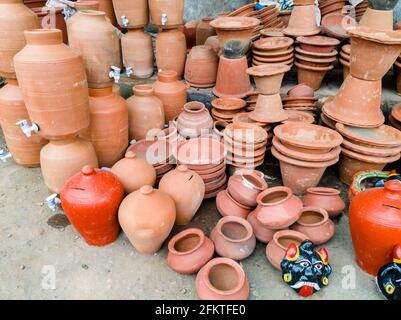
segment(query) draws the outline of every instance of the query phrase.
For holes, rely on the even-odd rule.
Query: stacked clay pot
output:
[[[354,174],[362,170],[379,171],[383,170],[387,163],[392,163],[400,159],[401,151],[401,131],[389,126],[385,125],[372,129],[354,128],[337,123],[336,128],[343,137],[342,149],[342,153],[339,166],[340,176],[340,180],[347,185],[351,185]]]
[[[282,37],[278,36],[276,37],[272,37],[262,38],[258,40],[253,43],[252,52],[253,59],[252,61],[253,65],[270,64],[286,64],[292,67],[294,60],[294,50],[293,46],[294,40],[289,37]]]
[[[177,121],[177,128],[178,132],[182,137],[187,138],[195,138],[204,135],[210,134],[213,128],[213,120],[210,114],[205,105],[201,102],[195,101],[185,103],[184,107],[184,111],[178,116]]]
[[[216,196],[220,191],[225,189],[227,179],[226,170],[224,145],[212,137],[201,137],[180,142],[178,145],[175,157],[178,164],[184,164],[191,170],[196,172],[203,180],[205,184],[205,199],[216,197]]]
[[[291,14],[287,27],[283,31],[285,35],[294,37],[303,36],[311,36],[320,33],[320,29],[317,25],[315,13],[315,9],[314,0],[305,0],[301,1],[294,1],[294,7]]]
[[[250,112],[242,112],[244,113],[239,113],[234,116],[233,119],[233,123],[236,124],[243,124],[247,125],[248,124],[252,124],[260,127],[265,130],[267,134],[266,147],[267,149],[271,144],[271,140],[273,136],[273,131],[272,133],[273,126],[267,123],[264,123],[256,121],[250,118]]]
[[[330,218],[334,218],[338,216],[342,213],[346,206],[343,200],[340,195],[340,191],[336,189],[332,188],[322,187],[313,187],[307,189],[307,192],[303,199],[303,205],[306,207],[317,207],[326,210]]]
[[[289,187],[296,194],[301,195],[305,194],[308,188],[317,186],[323,175],[327,167],[331,166],[338,162],[341,150],[340,145],[343,139],[340,134],[331,129],[312,124],[293,122],[289,122],[276,127],[274,130],[275,137],[273,139],[272,155],[280,161],[280,168],[284,186]]]
[[[318,98],[315,96],[313,88],[312,88],[305,84],[301,83],[293,87],[287,92],[287,96],[282,99],[283,106],[286,111],[302,111],[314,113],[318,108],[316,104]]]
[[[306,36],[297,37],[297,41],[298,45],[295,50],[296,50],[295,56],[296,60],[295,64],[297,67],[298,83],[304,83],[311,87],[315,90],[319,89],[324,78],[327,73],[334,68],[333,64],[336,60],[337,51],[336,50],[336,46],[341,42],[337,39],[318,35],[320,36],[316,36],[304,37]]]
[[[345,5],[347,1],[345,0],[322,0],[324,1],[319,1],[319,7],[321,14],[322,18],[327,15],[332,14],[338,13],[342,13],[343,8]]]
[[[345,80],[349,74],[350,70],[351,49],[351,45],[347,44],[343,46],[342,47],[340,53],[339,62],[342,64],[343,68],[343,79]]]
[[[399,130],[401,130],[401,104],[399,103],[395,105],[394,105],[389,116],[388,120],[390,125],[395,128]]]
[[[233,122],[233,117],[237,114],[243,112],[246,105],[246,103],[244,100],[236,98],[219,98],[212,101],[212,105],[211,114],[215,121],[223,121],[229,123]]]

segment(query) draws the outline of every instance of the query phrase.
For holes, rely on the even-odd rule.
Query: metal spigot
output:
[[[29,125],[27,120],[21,120],[16,123],[16,125],[19,125],[22,131],[28,138],[32,136],[32,132],[38,132],[39,130],[39,128],[37,124],[33,123],[31,124],[33,125]]]
[[[127,67],[129,68],[126,68],[125,74],[127,77],[131,77],[131,76],[133,73],[133,68],[131,67]]]
[[[133,145],[138,141],[134,139],[130,141],[130,145]]]
[[[129,25],[129,19],[126,18],[126,16],[121,16],[121,23],[123,27],[127,28]]]
[[[12,158],[12,154],[9,152],[4,151],[6,150],[0,149],[0,160],[5,163],[5,161],[6,163],[8,158]]]
[[[118,83],[121,77],[121,69],[115,66],[111,66],[110,68],[111,70],[109,74],[109,77],[113,79],[114,79],[115,84],[116,83]]]
[[[56,211],[57,207],[61,204],[61,201],[57,194],[53,194],[49,196],[45,199],[45,201],[50,210],[54,211],[52,212]]]
[[[111,172],[111,168],[109,167],[102,167],[99,169],[106,171]]]
[[[167,14],[163,13],[161,17],[161,22],[164,27],[167,23],[168,19]]]

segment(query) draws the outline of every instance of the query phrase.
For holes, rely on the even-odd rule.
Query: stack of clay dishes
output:
[[[389,124],[395,128],[399,130],[401,130],[401,103],[398,104],[393,106],[391,113],[389,116]]]
[[[355,12],[356,20],[359,22],[365,13],[368,8],[368,0],[363,0],[362,2],[358,4],[355,8]]]
[[[306,111],[288,110],[285,111],[288,117],[288,119],[284,121],[283,122],[283,123],[292,122],[298,122],[311,124],[315,123],[315,119],[313,115]]]
[[[234,167],[247,168],[255,168],[263,164],[265,155],[267,142],[269,138],[266,130],[254,124],[234,123],[228,125],[224,131],[224,145],[227,152],[227,163]]]
[[[347,44],[343,46],[340,52],[340,55],[339,60],[343,67],[343,79],[345,80],[348,75],[349,75],[350,67],[351,49],[351,45],[349,44]]]
[[[342,153],[339,166],[340,174],[340,180],[344,183],[348,185],[352,184],[352,179],[355,173],[364,170],[375,170],[382,171],[387,163],[392,163],[400,159],[401,145],[401,132],[393,127],[385,125],[375,128],[358,128],[346,126],[337,122],[336,127],[337,131],[343,136]]]
[[[235,10],[227,15],[229,17],[241,16],[245,16],[255,11],[255,3],[251,3],[240,7]]]
[[[345,0],[320,0],[319,2],[319,6],[321,14],[323,18],[329,14],[342,13],[342,10],[345,5],[347,1]]]
[[[341,150],[340,146],[343,139],[339,133],[331,129],[316,125],[297,122],[288,122],[274,128],[273,146],[271,150],[273,156],[279,160],[283,184],[293,190],[294,194],[300,195],[305,194],[307,189],[318,185],[327,167],[331,166],[338,162]]]
[[[348,39],[349,37],[347,32],[347,28],[354,27],[358,25],[355,19],[348,15],[344,15],[340,13],[335,13],[333,14],[325,15],[322,20],[321,23],[323,33],[330,37],[336,38],[340,40]]]
[[[294,60],[294,50],[293,46],[294,40],[288,37],[268,37],[257,40],[253,44],[253,58],[252,62],[254,66],[258,65],[267,64],[286,64],[292,67]]]
[[[275,6],[271,5],[272,6],[268,6],[261,10],[257,11],[256,10],[256,15],[253,17],[260,19],[262,28],[280,28],[284,27],[284,24],[279,17],[279,13]]]
[[[288,91],[286,97],[282,99],[283,106],[286,111],[303,111],[314,112],[318,109],[316,103],[319,98],[315,97],[313,88],[303,83],[295,86]]]
[[[219,98],[212,101],[212,105],[211,114],[215,121],[224,121],[230,123],[235,115],[244,111],[247,104],[244,100],[237,98]]]
[[[287,27],[283,31],[285,35],[294,37],[301,36],[308,36],[315,35],[320,33],[320,29],[317,25],[317,21],[316,21],[314,0],[299,0],[294,2],[294,7],[291,14]]]
[[[285,36],[283,32],[283,28],[265,28],[261,30],[260,29],[260,33],[262,37],[262,38],[271,37],[283,37]]]
[[[226,170],[224,145],[219,140],[212,137],[201,137],[180,142],[177,148],[177,152],[175,156],[178,164],[185,164],[189,169],[199,173],[205,184],[205,199],[212,198],[216,196],[218,192],[225,189],[227,179]]]
[[[295,48],[296,52],[295,54],[298,77],[298,83],[305,83],[315,90],[319,89],[326,73],[334,68],[333,64],[336,60],[337,51],[336,50],[336,46],[341,42],[337,39],[318,35],[319,36],[303,37],[305,36],[297,37],[298,46]]]
[[[268,135],[267,146],[268,148],[271,144],[271,139],[273,135],[272,132],[272,128],[273,128],[270,124],[256,121],[252,120],[249,116],[250,114],[249,112],[245,112],[243,113],[239,113],[234,116],[232,122],[238,124],[251,124],[256,125],[260,127],[266,131]]]

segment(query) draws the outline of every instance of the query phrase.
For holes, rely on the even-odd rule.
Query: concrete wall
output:
[[[254,1],[250,0],[185,0],[185,12],[184,17],[185,21],[196,20],[201,20],[202,17],[206,16],[210,16],[215,17],[221,12],[229,12],[244,4],[250,3]]]

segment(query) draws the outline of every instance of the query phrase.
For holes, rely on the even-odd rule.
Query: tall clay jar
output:
[[[107,20],[104,12],[89,10],[78,11],[75,17],[74,23],[68,25],[69,47],[77,53],[82,55],[86,68],[88,83],[89,88],[102,88],[112,86],[113,81],[109,76],[111,66],[120,67],[121,63],[120,56],[120,45],[118,36],[113,25]]]
[[[98,246],[103,246],[112,243],[117,239],[120,229],[118,221],[118,209],[120,204],[124,197],[124,190],[122,185],[114,175],[107,171],[96,169],[89,166],[84,166],[81,171],[69,179],[64,186],[60,195],[62,207],[69,220],[83,238],[89,245]]]
[[[128,32],[121,38],[121,43],[123,59],[124,66],[127,68],[132,68],[133,74],[135,77],[143,79],[148,78],[152,76],[154,71],[154,57],[152,44],[152,40],[150,35],[141,29],[128,30]]]
[[[211,36],[215,36],[217,34],[216,33],[215,29],[211,26],[210,27],[210,22],[214,19],[210,17],[204,17],[201,22],[197,25],[196,32],[196,44],[199,45],[204,45],[207,39]]]
[[[15,123],[22,119],[29,119],[29,118],[17,81],[12,79],[7,79],[7,85],[0,89],[0,122],[7,145],[8,149],[16,163],[25,167],[36,167],[40,166],[40,151],[44,145],[48,144],[48,141],[35,134],[29,138],[25,136]]]
[[[167,122],[171,121],[179,115],[183,110],[184,105],[187,101],[187,86],[182,82],[178,80],[178,75],[176,71],[170,70],[159,72],[158,76],[158,80],[153,84],[154,93],[162,102],[164,107],[165,115],[165,121]]]
[[[133,88],[134,95],[130,97],[127,101],[129,113],[129,132],[130,140],[134,139],[137,140],[145,139],[150,131],[153,129],[163,129],[165,122],[165,115],[162,101],[154,95],[153,89],[151,85],[138,85]]]
[[[156,39],[156,62],[158,70],[173,70],[177,72],[179,78],[182,78],[184,71],[185,64],[186,58],[186,39],[184,33],[178,29],[174,29],[170,30],[164,30],[158,33]]]
[[[68,31],[69,25],[74,23],[75,19],[79,19],[76,13],[80,11],[88,10],[92,10],[99,11],[99,1],[91,0],[85,0],[81,1],[78,1],[74,3],[76,12],[72,17],[65,21],[67,29]]]
[[[39,28],[39,23],[36,14],[25,6],[22,0],[0,0],[0,76],[10,79],[16,79],[13,58],[25,45],[24,30],[31,30]]]
[[[132,244],[139,253],[146,255],[151,255],[159,251],[163,243],[167,238],[173,227],[176,216],[176,210],[174,202],[171,197],[161,191],[154,189],[150,186],[143,186],[140,190],[133,192],[124,199],[119,208],[119,221],[122,228]]]
[[[113,0],[113,4],[116,17],[118,23],[121,28],[126,28],[130,29],[137,28],[141,28],[145,27],[148,23],[149,17],[148,0],[138,0],[134,1],[130,0]],[[125,17],[125,19],[122,18]]]
[[[100,167],[111,167],[124,156],[125,151],[128,146],[128,110],[126,101],[114,92],[112,87],[108,87],[101,89],[89,89],[90,99],[89,98],[90,117],[91,119],[89,128],[80,136],[91,141],[96,151]]]
[[[58,140],[50,141],[47,145],[43,147],[40,153],[40,161],[43,178],[46,185],[51,193],[60,193],[67,180],[81,170],[84,166],[88,165],[94,167],[98,167],[98,163],[95,151],[91,142],[85,140],[77,137],[64,140]]]
[[[116,18],[115,14],[112,0],[97,0],[99,3],[99,9],[97,10],[105,12],[107,17],[114,26],[116,26],[117,25]]]
[[[27,45],[13,58],[20,87],[31,121],[37,124],[39,128],[39,134],[43,137],[49,139],[64,139],[73,137],[77,134],[83,132],[89,125],[90,120],[89,113],[89,104],[88,87],[84,63],[82,57],[63,44],[61,31],[56,29],[39,29],[31,31],[25,31]]]
[[[149,0],[149,6],[151,19],[153,23],[157,26],[165,29],[169,29],[176,28],[184,24],[183,20],[184,10],[184,0]]]

